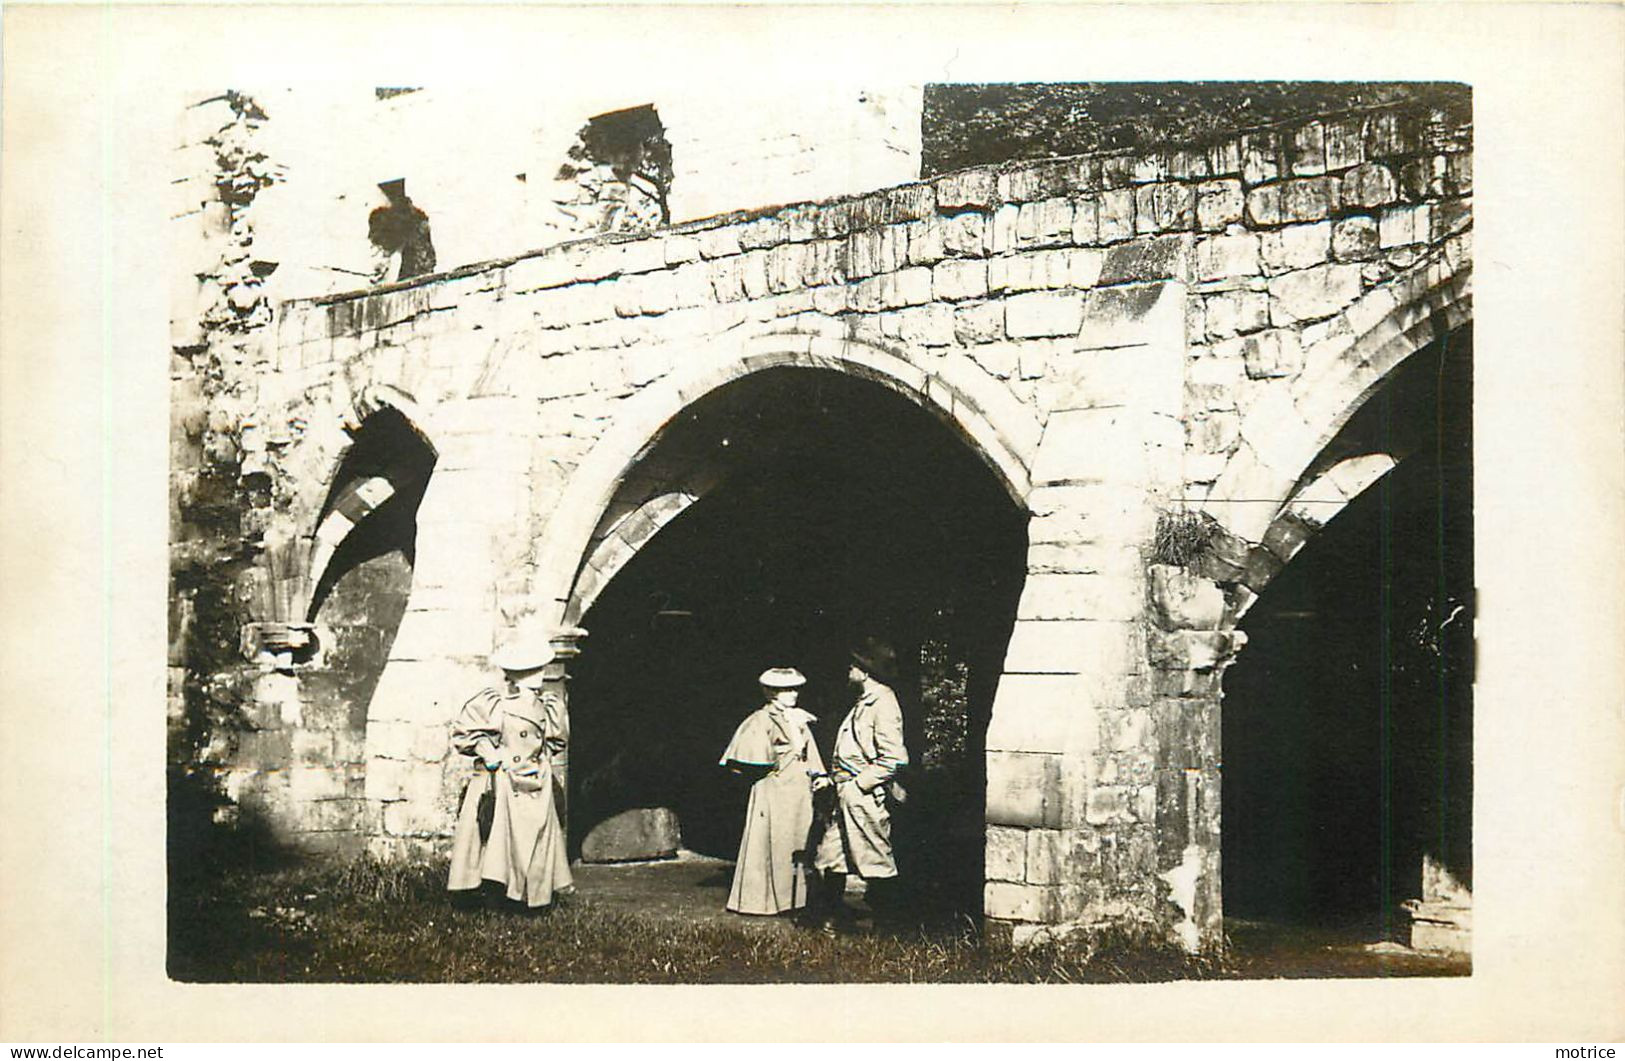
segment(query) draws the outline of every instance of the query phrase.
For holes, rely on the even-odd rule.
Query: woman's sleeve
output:
[[[547,726],[546,741],[550,753],[559,755],[567,746],[570,732],[568,714],[562,699],[553,693],[542,694],[541,701]]]
[[[810,721],[803,724],[806,732],[807,750],[806,769],[810,775],[828,775],[828,770],[821,756],[816,738],[812,731]]]
[[[500,719],[498,715],[499,698],[495,691],[487,689],[477,694],[464,705],[451,728],[451,745],[460,755],[481,756],[484,751],[494,749],[500,741]],[[482,741],[487,743],[486,749],[480,746]]]

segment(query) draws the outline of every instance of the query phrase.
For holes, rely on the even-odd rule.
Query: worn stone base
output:
[[[581,856],[583,861],[591,863],[633,861],[675,857],[681,845],[679,822],[675,813],[670,808],[635,808],[616,815],[595,826],[583,841]]]
[[[1427,920],[1415,920],[1411,926],[1410,945],[1415,950],[1439,953],[1471,955],[1471,928],[1456,924]]]

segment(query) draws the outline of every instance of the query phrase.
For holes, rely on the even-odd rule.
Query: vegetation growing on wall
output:
[[[1408,101],[1435,106],[1466,119],[1470,114],[1470,89],[1464,85],[1435,83],[1241,82],[1194,82],[1190,83],[1056,83],[934,84],[925,87],[922,123],[922,176],[927,177],[973,166],[1105,152],[1153,149],[1169,142],[1192,147],[1246,129]]]

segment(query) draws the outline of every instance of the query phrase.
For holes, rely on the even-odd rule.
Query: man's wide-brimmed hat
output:
[[[762,686],[775,689],[799,688],[807,682],[805,676],[795,668],[783,667],[775,667],[762,672],[758,680]]]
[[[494,666],[509,672],[525,672],[543,667],[554,659],[554,652],[547,638],[535,631],[521,631],[511,636],[491,655],[491,661]]]
[[[889,643],[873,637],[866,637],[859,645],[851,650],[851,657],[854,662],[870,675],[889,684],[897,679],[897,654]]]

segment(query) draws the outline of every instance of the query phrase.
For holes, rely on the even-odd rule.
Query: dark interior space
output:
[[[387,406],[369,415],[354,432],[352,445],[343,453],[315,525],[319,526],[336,508],[357,522],[354,530],[339,544],[313,590],[307,612],[307,622],[314,619],[341,577],[368,561],[398,552],[408,569],[415,558],[416,514],[438,455],[403,414]],[[394,493],[374,509],[354,495],[358,485],[375,478],[387,479]]]
[[[756,676],[770,665],[796,666],[809,677],[800,703],[820,719],[815,729],[826,757],[852,696],[846,682],[849,646],[868,632],[893,641],[902,664],[898,692],[912,764],[906,775],[909,801],[894,814],[901,871],[929,898],[965,911],[980,907],[986,724],[1025,569],[1025,518],[995,476],[949,426],[881,385],[822,370],[780,369],[761,372],[711,393],[670,424],[644,467],[670,463],[673,448],[711,465],[721,484],[656,535],[610,583],[582,621],[590,633],[572,670],[571,840],[574,849],[594,823],[629,807],[665,806],[676,810],[687,849],[732,859],[739,839],[748,785],[716,765],[734,727],[759,704]]]
[[[1463,328],[1413,355],[1350,420],[1310,476],[1352,454],[1386,452],[1400,458],[1397,467],[1353,500],[1273,580],[1240,625],[1250,640],[1224,681],[1223,756],[1224,774],[1223,885],[1226,916],[1349,929],[1395,938],[1408,923],[1398,904],[1421,895],[1421,862],[1428,854],[1471,887],[1473,610],[1472,515],[1471,332]]]

